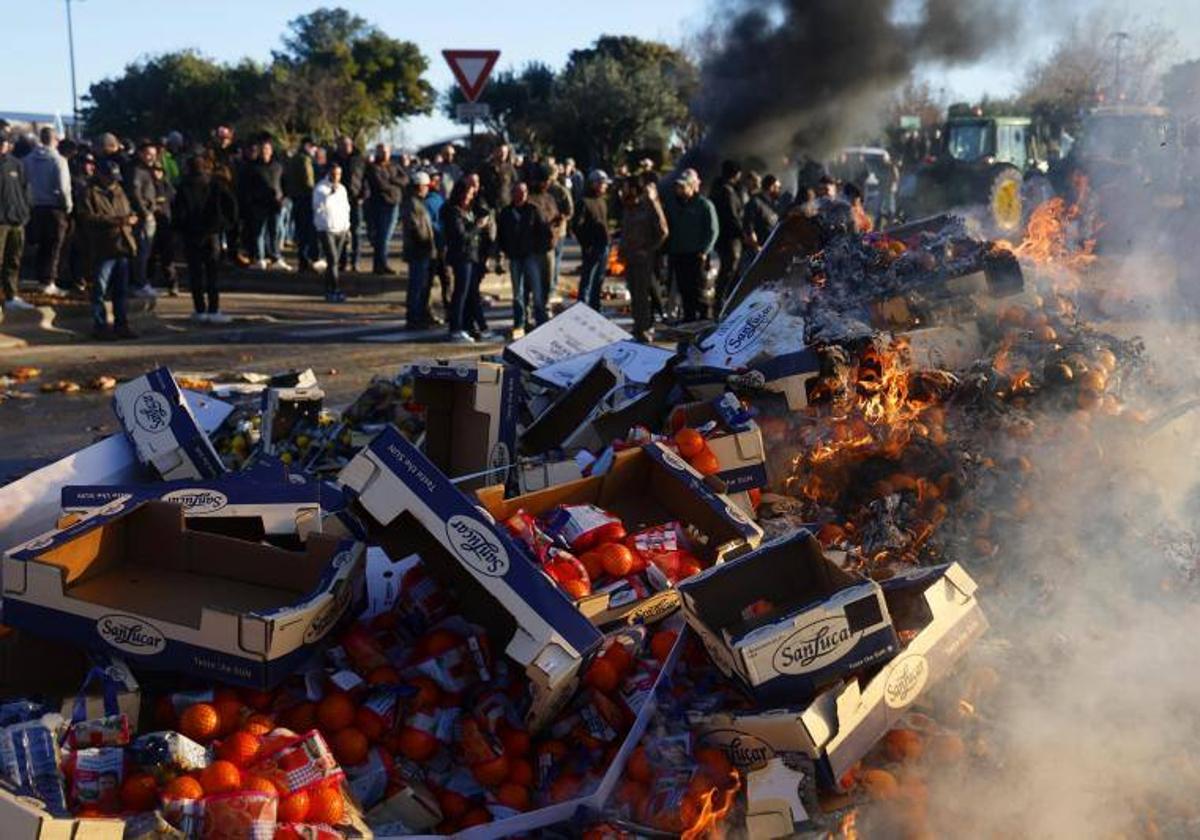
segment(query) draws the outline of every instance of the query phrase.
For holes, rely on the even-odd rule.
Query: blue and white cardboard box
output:
[[[733,494],[768,486],[765,449],[760,428],[752,419],[741,420],[732,427],[726,423],[715,401],[709,400],[679,405],[673,409],[672,416],[682,414],[685,424],[691,427],[698,427],[716,420],[719,433],[707,438],[707,445],[718,461],[720,469],[716,474],[725,484],[727,493]]]
[[[315,375],[310,369],[299,374],[295,385],[288,387],[268,387],[262,392],[261,401],[262,420],[260,445],[264,453],[275,454],[279,443],[287,439],[297,422],[304,421],[315,427],[323,405],[325,393],[318,385]]]
[[[404,538],[403,530],[413,528],[412,519],[445,549],[444,556],[422,556],[434,574],[451,577],[456,587],[468,587],[474,595],[487,598],[497,608],[494,615],[472,615],[468,617],[486,626],[492,620],[511,629],[504,652],[523,667],[531,685],[532,705],[527,719],[532,729],[543,725],[570,696],[578,682],[582,665],[600,646],[604,637],[538,567],[524,545],[515,541],[491,515],[456,486],[394,427],[387,427],[341,471],[338,482],[357,494],[359,504],[376,523]],[[511,619],[499,621],[501,611]]]
[[[669,350],[652,345],[639,343],[631,340],[621,340],[603,347],[581,353],[537,369],[530,374],[534,380],[554,388],[569,388],[585,374],[598,359],[603,358],[616,369],[620,371],[625,381],[642,385],[648,384],[655,373],[662,369],[675,354]]]
[[[573,305],[504,348],[503,358],[530,370],[540,369],[579,355],[601,349],[620,341],[632,341],[633,336],[605,315],[580,302]]]
[[[120,385],[115,389],[112,403],[115,412],[136,450],[140,461],[153,467],[164,480],[216,478],[227,471],[214,447],[192,413],[169,368],[161,367]]]
[[[86,514],[124,496],[135,500],[156,499],[181,505],[186,519],[217,519],[238,525],[229,532],[229,536],[241,536],[244,529],[246,538],[296,538],[303,542],[310,533],[319,533],[322,529],[321,485],[317,482],[304,480],[271,482],[249,480],[240,474],[232,474],[228,477],[207,481],[175,481],[149,485],[65,486],[62,490],[62,513],[67,514]]]
[[[509,365],[478,361],[442,362],[428,361],[414,364],[403,371],[413,377],[413,401],[426,407],[426,428],[423,449],[431,461],[445,474],[467,488],[514,480],[518,414],[520,409],[519,378],[516,370]]]
[[[805,320],[790,313],[792,293],[774,286],[763,286],[750,293],[710,334],[688,349],[687,358],[676,369],[676,374],[687,389],[702,399],[714,397],[724,391],[732,378],[741,378],[755,387],[784,395],[789,409],[798,410],[807,406],[806,382],[820,375],[820,365],[818,355],[805,344]]]
[[[928,687],[947,674],[963,654],[986,630],[989,625],[975,595],[977,584],[959,564],[913,569],[882,582],[883,589],[895,627],[902,633],[914,635],[896,657],[872,674],[851,679],[819,696],[803,714],[811,739],[821,745],[821,760],[816,765],[824,783],[831,787],[897,723]]]
[[[302,551],[288,551],[272,546],[186,529],[181,506],[164,502],[120,499],[59,530],[52,531],[7,551],[3,557],[5,622],[33,634],[66,640],[83,647],[118,654],[133,668],[164,669],[267,690],[297,671],[314,653],[318,644],[361,596],[363,567],[361,543],[313,534]]]
[[[892,658],[900,647],[881,588],[877,582],[845,571],[824,557],[819,543],[807,530],[802,531],[762,546],[755,551],[709,569],[679,584],[682,605],[689,624],[699,635],[718,668],[729,677],[738,679],[754,698],[764,704],[796,704],[847,676]]]

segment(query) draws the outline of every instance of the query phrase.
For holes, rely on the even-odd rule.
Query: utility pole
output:
[[[1129,33],[1122,31],[1118,31],[1109,36],[1114,40],[1116,49],[1115,64],[1114,93],[1118,103],[1123,100],[1121,55],[1123,42],[1128,41],[1131,37]]]
[[[69,50],[71,81],[72,103],[72,113],[74,120],[73,130],[78,132],[79,114],[76,80],[75,52],[74,47],[72,14],[71,7],[72,0],[65,0],[68,30]]]

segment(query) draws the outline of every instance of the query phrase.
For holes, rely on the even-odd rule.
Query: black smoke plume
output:
[[[769,160],[798,152],[822,155],[853,139],[857,133],[880,127],[886,98],[923,63],[950,65],[972,62],[1012,42],[1020,17],[1006,0],[778,0],[738,0],[724,4],[709,30],[696,111],[708,128],[700,157],[757,155]]]

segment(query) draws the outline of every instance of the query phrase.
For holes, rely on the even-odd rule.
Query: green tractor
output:
[[[917,170],[902,177],[898,193],[899,206],[904,218],[911,220],[949,210],[982,206],[985,210],[983,222],[987,235],[1011,237],[1021,233],[1031,202],[1027,196],[1026,175],[1038,175],[1044,171],[1044,157],[1033,121],[1027,117],[1005,116],[984,116],[977,110],[965,113],[952,109],[950,117],[943,127],[939,147]]]

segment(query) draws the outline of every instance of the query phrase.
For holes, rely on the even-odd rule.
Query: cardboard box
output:
[[[569,388],[599,360],[603,359],[623,376],[626,381],[644,385],[649,383],[654,374],[661,370],[675,354],[671,350],[627,340],[620,340],[601,348],[581,353],[537,369],[530,374],[534,380],[549,386],[559,388]]]
[[[189,528],[254,541],[266,540],[291,544],[304,541],[310,533],[320,533],[322,529],[321,489],[319,483],[308,481],[267,483],[249,480],[237,474],[209,481],[182,481],[143,485],[89,486],[67,486],[62,489],[62,513],[87,514],[123,497],[133,500],[156,499],[181,505]]]
[[[791,837],[808,828],[815,828],[809,817],[810,810],[816,803],[816,788],[811,763],[805,768],[800,769],[787,765],[780,758],[770,760],[764,767],[746,773],[746,804],[745,823],[747,840],[768,840]]]
[[[44,804],[35,798],[20,795],[0,786],[0,836],[6,840],[122,840],[125,828],[125,821],[117,818],[85,818],[55,817],[46,810]]]
[[[479,504],[465,495],[395,428],[390,426],[344,468],[339,477],[340,484],[357,494],[359,504],[383,530],[380,541],[395,560],[417,551],[431,571],[455,589],[472,619],[484,625],[496,640],[504,641],[506,654],[525,668],[533,694],[529,723],[533,729],[548,721],[576,687],[583,663],[602,645],[603,637],[535,563],[525,547],[514,540]]]
[[[298,424],[316,428],[323,405],[324,392],[318,385],[315,375],[310,368],[290,378],[286,385],[278,385],[274,383],[263,391],[261,405],[262,415],[260,444],[264,453],[275,454],[278,443],[288,439]]]
[[[913,363],[918,368],[956,371],[966,369],[984,354],[984,344],[976,322],[969,321],[955,326],[940,326],[908,331],[897,335],[908,343]]]
[[[759,545],[763,532],[732,499],[713,490],[700,474],[663,444],[655,443],[617,453],[610,469],[604,473],[505,500],[502,487],[485,488],[476,493],[490,514],[500,521],[508,519],[520,510],[537,516],[562,504],[595,504],[619,517],[629,532],[675,520],[692,525],[709,538],[698,554],[708,563],[716,563]],[[660,618],[675,608],[675,592],[663,589],[651,602],[613,600],[617,592],[598,591],[579,601],[579,609],[602,625],[636,616]]]
[[[529,370],[539,369],[581,354],[601,349],[619,341],[631,341],[633,337],[606,316],[583,303],[576,303],[561,313],[505,347],[503,354],[505,359]]]
[[[815,759],[820,758],[827,726],[824,716],[815,709],[782,709],[704,713],[689,711],[687,717],[689,727],[702,745],[722,749],[732,764],[739,769],[746,771],[764,767],[770,761],[777,758],[792,759],[799,756]]]
[[[699,634],[715,663],[727,676],[736,677],[759,702],[766,704],[796,704],[847,676],[892,658],[900,648],[879,583],[843,570],[824,557],[820,545],[810,533],[804,530],[711,569],[678,584],[688,624]]]
[[[587,421],[609,395],[623,383],[623,377],[620,371],[605,358],[598,357],[574,383],[560,394],[557,399],[524,429],[520,437],[520,453],[527,456],[544,454],[550,451],[569,448],[568,438]]]
[[[155,479],[150,470],[141,465],[131,442],[124,433],[118,433],[67,456],[1,488],[0,493],[0,546],[14,545],[52,528],[60,512],[60,490],[65,485],[91,485],[126,484]],[[228,404],[191,391],[184,391],[184,398],[204,433],[210,433],[220,426],[234,409]]]
[[[529,493],[583,478],[583,471],[578,460],[558,460],[532,459],[521,461],[518,465],[517,487],[519,493]]]
[[[169,368],[161,367],[142,376],[121,384],[115,389],[112,402],[114,410],[136,450],[140,461],[153,467],[164,480],[216,478],[227,471],[206,433],[192,413]]]
[[[698,427],[715,420],[724,433],[707,438],[707,445],[716,457],[720,466],[717,476],[725,485],[727,493],[731,494],[768,486],[765,449],[760,428],[753,420],[746,420],[731,427],[712,400],[678,405],[673,411],[673,415],[682,414],[685,424],[690,427]]]
[[[319,642],[362,594],[362,544],[313,534],[302,553],[186,529],[180,506],[159,501],[118,501],[63,529],[50,532],[4,553],[4,598],[6,623],[29,632],[119,654],[134,668],[166,669],[267,690],[295,672],[315,651]]]
[[[789,313],[788,308],[795,304],[790,293],[774,285],[756,288],[708,335],[689,348],[687,358],[675,369],[682,383],[699,398],[712,398],[722,393],[733,378],[740,378],[745,386],[783,394],[791,411],[807,407],[806,382],[820,375],[820,366],[817,354],[805,345],[805,320]]]
[[[453,479],[470,476],[457,483],[468,489],[511,480],[510,471],[515,458],[519,381],[515,371],[505,365],[479,361],[450,363],[418,363],[405,370],[413,379],[413,402],[423,405],[426,410],[425,452],[431,462],[443,473]]]
[[[918,568],[883,582],[883,590],[894,625],[902,633],[916,633],[899,654],[871,676],[848,680],[845,685],[831,690],[819,697],[805,713],[804,721],[815,739],[822,742],[823,758],[817,765],[823,779],[831,786],[890,730],[921,695],[923,691],[947,673],[970,645],[986,631],[988,624],[975,596],[976,584],[958,563],[935,567]]]

